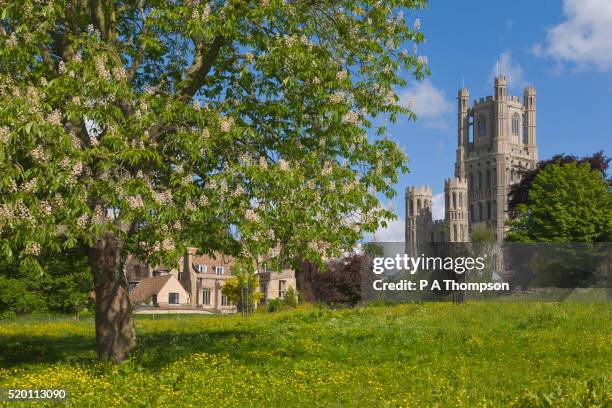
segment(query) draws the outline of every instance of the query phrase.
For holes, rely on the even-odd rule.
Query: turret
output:
[[[456,154],[456,159],[455,176],[460,177],[465,177],[465,162],[464,158],[466,146],[469,144],[469,90],[465,87],[458,90],[458,146]]]
[[[505,76],[497,76],[495,79],[494,83],[495,93],[495,100],[502,100],[506,98],[506,89],[507,85],[506,78]]]
[[[406,253],[417,254],[422,246],[430,241],[432,217],[432,189],[428,186],[410,187],[406,189],[406,224],[405,233]]]
[[[531,86],[527,86],[524,91],[523,107],[524,111],[524,121],[523,123],[524,129],[523,129],[527,147],[535,147],[536,143],[536,92],[535,87]]]
[[[448,237],[449,242],[469,242],[468,223],[468,184],[465,178],[454,177],[445,180],[445,219],[449,228]]]

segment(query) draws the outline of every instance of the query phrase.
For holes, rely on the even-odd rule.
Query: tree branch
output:
[[[193,63],[190,68],[186,71],[186,77],[179,89],[179,94],[182,96],[186,96],[190,97],[194,96],[204,83],[206,77],[218,56],[221,48],[225,43],[226,39],[217,35],[206,52],[204,44],[196,44],[196,52]]]

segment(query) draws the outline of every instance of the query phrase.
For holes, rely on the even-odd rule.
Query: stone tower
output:
[[[538,158],[536,139],[536,89],[531,85],[524,89],[523,98],[507,95],[507,82],[505,76],[497,76],[494,81],[494,94],[474,101],[470,107],[470,91],[462,87],[458,92],[458,114],[456,159],[453,178],[445,181],[445,219],[431,221],[431,187],[407,188],[406,193],[406,249],[417,250],[422,242],[468,242],[473,228],[487,228],[494,231],[498,242],[502,242],[506,234],[507,206],[509,187],[520,180],[521,170],[535,168]],[[419,200],[429,215],[419,213]]]
[[[466,178],[454,177],[445,180],[445,217],[448,227],[448,242],[469,242],[467,199],[468,186]]]
[[[493,229],[499,243],[504,240],[506,230],[508,191],[511,184],[518,182],[520,177],[520,170],[534,168],[537,162],[537,148],[535,138],[535,88],[531,86],[524,89],[523,102],[519,97],[507,95],[507,84],[505,76],[497,76],[494,82],[494,95],[474,101],[473,106],[466,110],[462,107],[463,101],[469,94],[466,89],[459,90],[460,118],[464,118],[459,129],[460,138],[463,143],[458,147],[457,154],[456,175],[465,177],[468,182],[468,215],[470,231],[476,227],[484,227]]]
[[[425,186],[423,187],[411,187],[406,190],[406,209],[407,213],[405,234],[406,252],[415,255],[421,250],[423,244],[428,243],[431,235],[432,213],[432,191],[431,187]]]

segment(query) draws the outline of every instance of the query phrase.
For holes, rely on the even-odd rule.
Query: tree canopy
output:
[[[580,164],[573,161],[566,163],[559,162],[548,165],[541,170],[532,182],[527,203],[518,205],[518,216],[509,223],[510,227],[506,240],[512,242],[570,242],[579,243],[608,242],[612,237],[612,195],[601,172],[593,169],[588,163]]]
[[[379,204],[379,196],[393,197],[399,171],[406,171],[407,158],[397,144],[386,137],[386,123],[403,115],[415,119],[409,107],[401,106],[396,91],[409,77],[421,79],[428,74],[426,57],[416,53],[424,40],[419,21],[407,21],[403,9],[425,6],[422,0],[367,1],[195,0],[174,1],[20,0],[0,3],[0,251],[7,260],[18,259],[24,268],[40,270],[38,259],[42,248],[58,251],[81,247],[88,255],[96,286],[98,354],[122,359],[134,343],[126,283],[117,278],[128,253],[152,264],[175,262],[189,244],[204,252],[220,251],[248,259],[263,254],[282,259],[327,257],[351,247],[364,233],[375,231],[382,221],[394,215]]]

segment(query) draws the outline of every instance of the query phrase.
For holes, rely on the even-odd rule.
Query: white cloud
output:
[[[452,102],[446,98],[443,91],[433,85],[430,80],[425,80],[421,82],[417,82],[412,86],[399,93],[400,105],[411,108],[417,116],[417,121],[423,121],[424,125],[428,127],[442,129],[447,129],[449,125],[448,121],[453,108]]]
[[[444,193],[439,193],[432,196],[432,217],[435,221],[435,219],[444,219],[445,213],[445,204]]]
[[[374,239],[379,242],[404,242],[405,238],[405,219],[402,217],[398,217],[397,219],[386,222],[388,227],[384,228],[380,227],[379,228],[374,235]]]
[[[506,77],[508,89],[521,89],[527,84],[523,76],[523,70],[521,66],[513,60],[510,52],[502,52],[493,67],[490,73],[490,83],[498,75],[502,75]]]
[[[548,30],[546,43],[544,47],[540,46],[541,53],[552,57],[560,61],[567,61],[575,63],[581,67],[595,66],[602,70],[612,70],[612,2],[608,0],[564,0],[563,11],[565,17],[564,21]],[[538,45],[533,49],[538,51]]]

